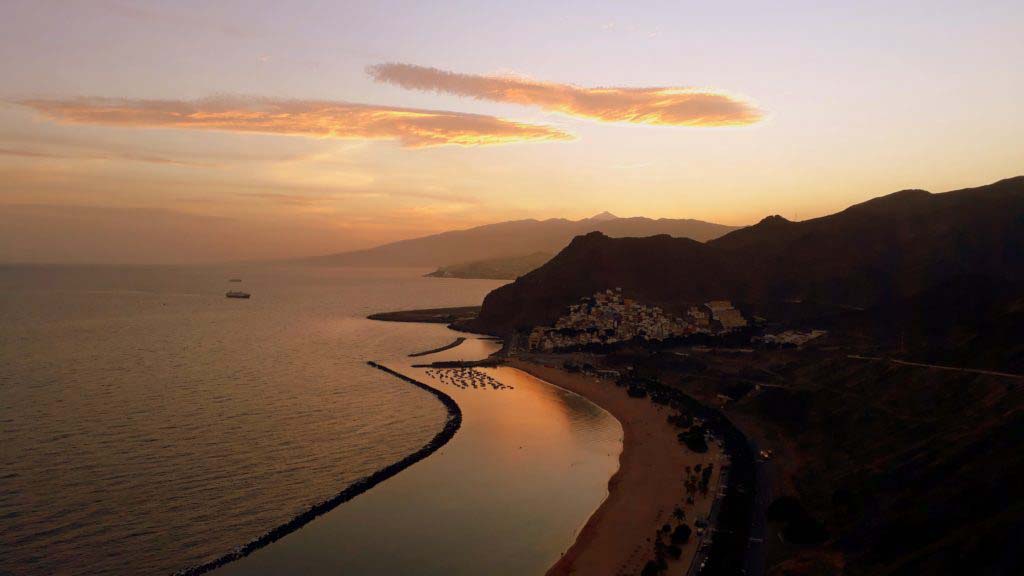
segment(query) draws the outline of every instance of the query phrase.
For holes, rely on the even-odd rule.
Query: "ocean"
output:
[[[411,368],[407,354],[448,344],[457,335],[441,325],[374,322],[364,316],[379,311],[477,304],[501,282],[424,278],[420,270],[263,267],[234,268],[7,266],[0,271],[0,574],[167,574],[211,560],[255,538],[365,476],[419,449],[443,427],[447,411],[432,395],[365,364],[367,360],[387,361],[429,380],[424,370]],[[464,412],[464,429],[439,452],[223,572],[274,573],[285,563],[308,562],[302,573],[522,573],[541,572],[571,543],[576,531],[603,499],[622,444],[618,422],[589,402],[504,368],[493,372],[514,389],[473,393],[449,386]],[[438,357],[487,354],[496,344],[473,338]],[[249,301],[224,298],[230,288],[253,293]],[[453,549],[472,562],[452,562]]]

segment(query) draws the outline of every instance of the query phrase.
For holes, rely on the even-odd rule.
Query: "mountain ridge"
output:
[[[398,241],[367,249],[302,259],[302,263],[330,266],[376,266],[441,267],[499,258],[521,257],[539,252],[556,253],[570,243],[573,237],[593,231],[600,231],[614,237],[647,236],[666,233],[675,236],[692,237],[701,242],[712,239],[739,228],[692,219],[654,219],[642,217],[619,218],[605,212],[586,219],[574,220],[555,218],[543,220],[530,219],[507,221]]]
[[[1024,283],[1024,175],[984,186],[934,194],[923,191],[902,191],[859,203],[834,214],[795,223],[775,216],[704,243],[660,236],[613,239],[599,232],[577,237],[547,264],[488,294],[474,328],[496,334],[550,323],[570,303],[599,290],[619,286],[638,297],[669,308],[686,303],[722,298],[745,302],[806,301],[860,308],[911,296],[958,276],[983,276],[1015,284]]]

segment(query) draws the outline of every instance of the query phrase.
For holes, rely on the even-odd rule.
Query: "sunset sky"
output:
[[[735,225],[752,223],[771,213],[806,220],[903,187],[942,191],[986,183],[1024,173],[1024,33],[1024,2],[965,2],[625,2],[531,3],[383,2],[276,2],[4,0],[0,16],[0,261],[178,263],[302,256],[340,251],[455,228],[518,218],[585,217],[607,210],[621,216],[693,218]]]

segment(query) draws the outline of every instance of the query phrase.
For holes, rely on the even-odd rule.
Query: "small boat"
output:
[[[232,278],[228,280],[230,281],[228,282],[237,283],[242,282],[242,279],[238,278]]]
[[[251,295],[248,293],[240,291],[229,291],[225,294],[227,298],[233,298],[248,299]]]

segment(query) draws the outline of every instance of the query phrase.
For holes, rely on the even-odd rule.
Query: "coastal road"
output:
[[[766,554],[767,524],[765,512],[773,497],[771,479],[773,475],[774,462],[769,461],[764,462],[756,461],[756,483],[754,499],[754,510],[751,524],[749,541],[744,564],[747,576],[763,576],[766,571]],[[755,442],[751,441],[751,447],[755,455],[760,452]]]
[[[968,368],[924,363],[908,361],[891,358],[875,357],[850,354],[846,358],[868,361],[886,361],[898,365],[961,372],[1001,377],[1004,377],[1024,380],[1024,375],[989,370]]]
[[[706,548],[703,545],[705,540],[711,537],[717,524],[717,520],[720,508],[722,488],[728,484],[728,470],[721,467],[724,459],[720,457],[715,464],[719,469],[715,491],[715,499],[712,504],[711,508],[707,517],[708,527],[702,535],[698,537],[696,544],[697,550],[686,573],[687,576],[695,576],[700,574],[699,566],[707,557],[710,550],[710,546]]]

